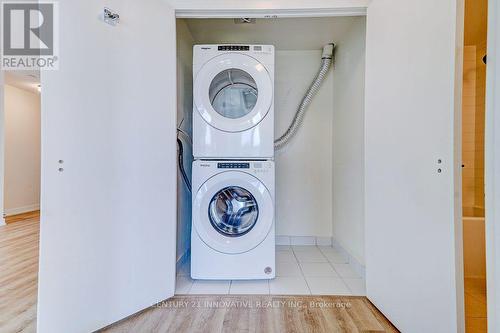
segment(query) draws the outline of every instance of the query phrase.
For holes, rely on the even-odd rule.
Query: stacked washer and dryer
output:
[[[275,277],[275,239],[274,200],[275,184],[274,149],[274,47],[270,45],[239,45],[195,45],[193,53],[193,151],[194,159],[192,171],[192,218],[191,247],[191,277],[195,279],[269,279]]]

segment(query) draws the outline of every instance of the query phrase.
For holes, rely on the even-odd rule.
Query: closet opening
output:
[[[181,156],[178,160],[184,166],[178,170],[177,271],[176,294],[264,294],[325,295],[365,295],[364,260],[364,90],[366,21],[365,16],[345,16],[341,17],[252,19],[247,20],[215,18],[177,18],[177,114]],[[190,269],[192,201],[199,189],[194,186],[190,193],[189,186],[195,182],[191,177],[193,162],[192,142],[193,135],[193,73],[193,46],[207,44],[257,46],[273,45],[274,49],[274,139],[280,137],[289,126],[303,97],[321,66],[323,46],[335,43],[333,64],[308,108],[301,127],[288,145],[274,154],[275,174],[275,196],[274,209],[276,238],[276,278],[268,280],[220,280],[212,281],[192,279]],[[242,82],[237,94],[251,93],[252,81],[239,74]]]

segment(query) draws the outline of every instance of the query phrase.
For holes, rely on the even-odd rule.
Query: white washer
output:
[[[193,164],[193,187],[191,246],[191,278],[196,279],[270,279],[275,277],[275,235],[274,212],[274,161],[211,161],[195,160]]]
[[[274,47],[270,45],[239,45],[195,45],[193,53],[193,154],[195,159],[202,158],[274,158]]]

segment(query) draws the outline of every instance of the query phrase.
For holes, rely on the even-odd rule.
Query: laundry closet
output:
[[[381,0],[304,1],[298,0],[244,1],[111,0],[106,5],[119,15],[119,22],[105,21],[102,1],[93,0],[59,3],[59,25],[60,69],[42,72],[42,170],[39,279],[37,313],[39,333],[94,331],[173,296],[191,247],[191,196],[180,173],[177,138],[183,142],[182,162],[188,175],[192,173],[193,45],[206,44],[273,45],[275,50],[274,137],[282,136],[320,65],[323,45],[336,43],[333,65],[307,111],[301,128],[287,147],[275,154],[275,229],[277,246],[297,245],[335,247],[360,279],[366,278],[366,296],[401,332],[457,331],[463,320],[459,234],[461,227],[459,180],[461,157],[455,144],[461,96],[461,58],[460,13],[454,0],[429,0],[400,2]],[[233,18],[252,17],[249,24]]]
[[[319,246],[332,246],[332,241],[345,258],[339,263],[349,263],[358,272],[349,276],[360,278],[358,284],[364,284],[364,167],[364,85],[366,18],[362,16],[344,17],[231,19],[177,19],[177,42],[178,122],[182,131],[179,137],[187,148],[192,140],[192,120],[193,110],[193,45],[205,44],[273,45],[275,54],[274,73],[274,135],[276,139],[285,132],[292,120],[302,99],[321,66],[323,46],[335,43],[333,64],[308,109],[301,127],[285,148],[275,152],[275,225],[277,245]],[[185,260],[189,247],[191,220],[191,205],[190,194],[180,177],[178,183],[178,199],[177,260]],[[185,167],[189,167],[192,157],[190,149],[184,149]],[[194,197],[198,189],[193,189]]]

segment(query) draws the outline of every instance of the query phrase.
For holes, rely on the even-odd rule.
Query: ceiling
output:
[[[21,89],[33,92],[38,92],[38,87],[40,83],[40,71],[24,70],[17,71],[5,71],[5,83],[9,85],[14,86]]]
[[[351,29],[356,25],[365,23],[365,17],[357,16],[355,17],[334,17],[312,18],[292,18],[256,19],[256,24],[235,24],[234,19],[184,19],[194,39],[196,44],[238,43],[261,44],[273,44],[277,50],[319,50],[326,44],[332,42],[338,44],[348,37]]]
[[[169,5],[177,10],[187,10],[208,13],[206,12],[220,14],[226,11],[238,11],[238,12],[250,10],[251,11],[256,10],[270,12],[277,10],[307,11],[313,9],[322,10],[332,8],[366,8],[372,0],[209,0],[166,0]]]

